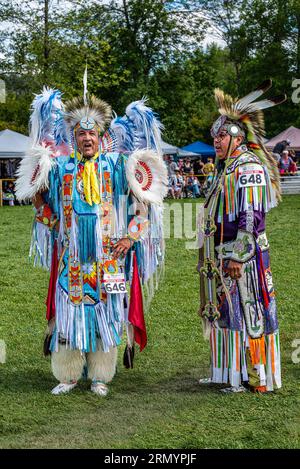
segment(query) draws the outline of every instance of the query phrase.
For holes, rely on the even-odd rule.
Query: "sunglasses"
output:
[[[228,134],[228,132],[224,131],[221,132],[217,135],[212,135],[212,137],[213,137],[215,141],[222,141]]]

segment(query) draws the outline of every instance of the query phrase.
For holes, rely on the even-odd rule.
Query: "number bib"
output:
[[[256,164],[251,164],[247,165],[241,165],[239,168],[239,187],[265,186],[266,184],[264,171],[262,167],[260,165]]]
[[[110,274],[105,273],[103,277],[103,280],[106,292],[112,294],[118,294],[126,292],[125,276],[124,273]]]

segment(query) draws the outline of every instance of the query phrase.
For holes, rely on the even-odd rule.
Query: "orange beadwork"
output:
[[[90,272],[83,272],[83,284],[88,284],[94,290],[96,290],[97,284],[97,265],[95,261],[94,263],[89,265],[89,266],[91,270]]]
[[[65,228],[65,232],[68,238],[70,237],[70,233],[72,221],[72,201],[73,179],[73,175],[71,174],[65,174],[63,178],[62,189],[63,202],[64,220]]]
[[[83,296],[81,280],[81,271],[80,264],[79,260],[75,260],[70,254],[69,259],[69,293],[71,302],[76,305],[77,304],[81,304],[82,302]]]

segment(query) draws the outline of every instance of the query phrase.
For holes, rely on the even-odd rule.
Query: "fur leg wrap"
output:
[[[66,349],[66,345],[59,345],[59,352],[52,352],[51,357],[51,362],[52,370],[53,374],[58,381],[64,383],[68,383],[72,381],[78,381],[82,374],[83,367],[85,363],[85,359],[82,355],[79,350],[74,350]]]
[[[105,352],[104,353],[98,340],[98,345],[99,349],[95,352],[90,352],[86,354],[87,358],[88,372],[88,377],[92,380],[97,380],[107,383],[111,381],[115,374],[116,369],[117,355],[117,347],[110,348],[109,352]]]

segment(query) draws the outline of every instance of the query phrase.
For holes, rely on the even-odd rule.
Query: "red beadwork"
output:
[[[146,163],[142,161],[138,161],[139,168],[138,166],[135,171],[135,175],[136,179],[141,186],[142,186],[142,190],[144,191],[148,190],[151,186],[153,178],[151,171],[149,167]]]

